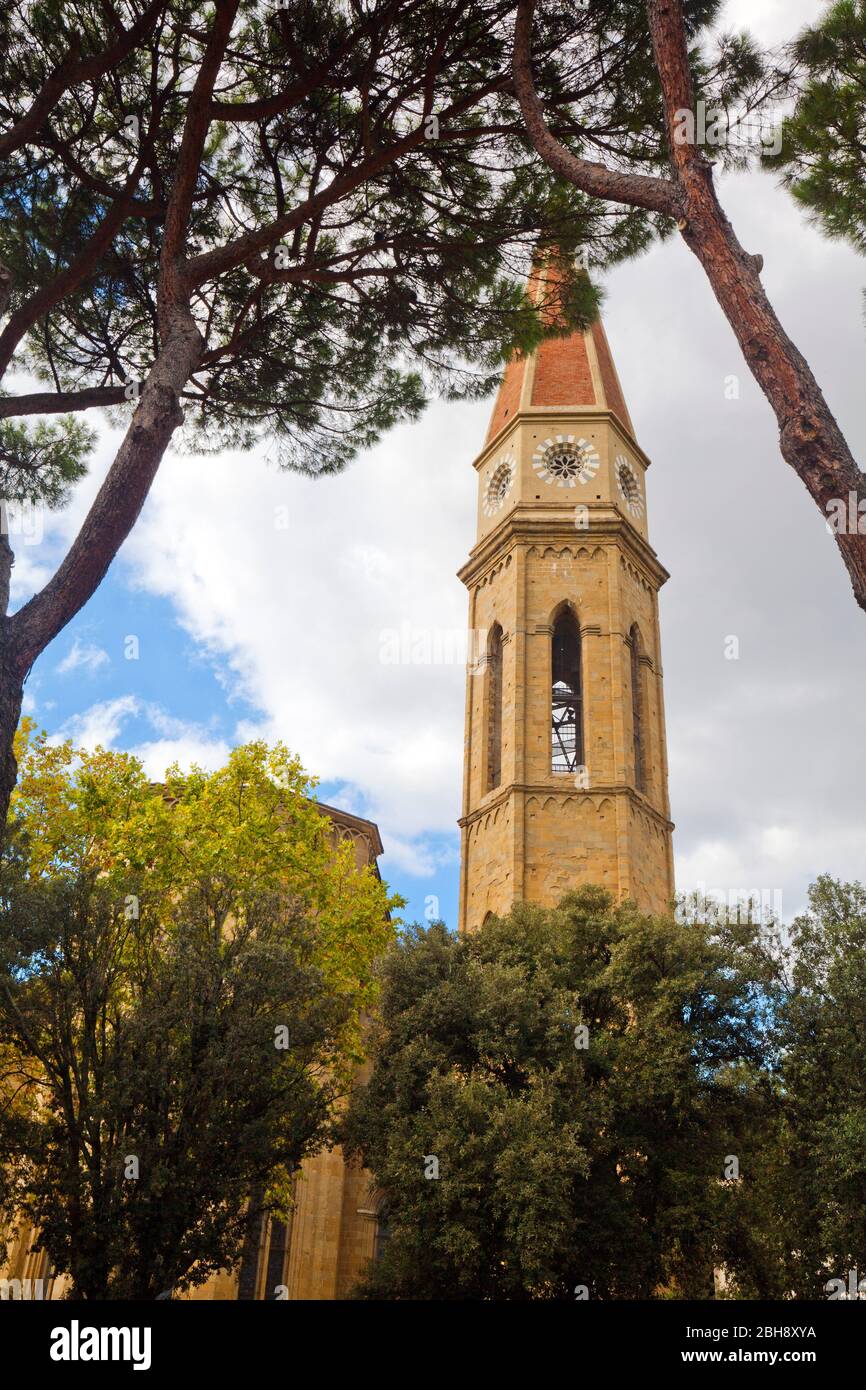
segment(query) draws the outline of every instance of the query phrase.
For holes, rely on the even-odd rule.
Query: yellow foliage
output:
[[[334,844],[330,824],[311,800],[314,785],[299,761],[282,743],[251,742],[233,750],[226,764],[215,772],[170,766],[162,784],[150,783],[139,760],[130,754],[98,748],[92,752],[73,748],[71,742],[53,744],[25,718],[15,738],[19,775],[11,810],[31,876],[127,876],[130,869],[143,873],[144,897],[141,907],[170,929],[173,909],[182,895],[195,891],[207,905],[216,929],[224,933],[243,927],[248,906],[264,894],[277,893],[314,923],[315,961],[330,988],[353,999],[352,1013],[342,1038],[346,1057],[358,1056],[361,1014],[372,1006],[376,989],[373,964],[394,938],[396,926],[389,914],[403,905],[370,868],[356,869],[352,844],[344,841]]]

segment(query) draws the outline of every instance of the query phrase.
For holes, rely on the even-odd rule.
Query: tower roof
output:
[[[496,399],[487,437],[488,442],[520,411],[543,409],[594,408],[613,412],[630,435],[633,429],[602,321],[598,319],[586,330],[546,339],[529,355],[517,354],[507,363]],[[551,259],[533,270],[527,292],[537,301],[551,290],[550,303],[541,311],[551,319],[557,312],[555,260]]]

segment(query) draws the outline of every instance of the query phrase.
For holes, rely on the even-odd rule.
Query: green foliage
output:
[[[774,1083],[774,1101],[755,1157],[753,1190],[732,1233],[732,1255],[739,1261],[739,1286],[751,1297],[825,1298],[827,1280],[838,1277],[847,1289],[850,1270],[866,1278],[866,889],[860,883],[844,884],[822,875],[810,891],[808,910],[793,922],[780,976],[775,1037],[778,1068]]]
[[[389,1241],[362,1288],[365,1295],[402,1298],[573,1299],[580,1285],[593,1297],[621,1298],[671,1295],[709,1297],[729,1185],[724,1182],[726,1155],[743,1152],[762,1105],[757,1071],[771,967],[757,926],[689,923],[644,917],[597,889],[582,889],[551,911],[522,906],[459,941],[441,925],[411,929],[384,961],[381,1020],[374,1035],[372,1079],[353,1099],[343,1139],[372,1168],[388,1215]],[[439,1179],[425,1178],[425,1155],[438,1157]],[[588,1028],[588,1047],[575,1047],[579,1026]]]
[[[29,501],[40,502],[50,507],[60,507],[67,499],[70,487],[86,472],[86,461],[95,441],[95,432],[73,417],[64,417],[52,424],[42,419],[33,425],[9,420],[0,421],[0,497],[7,501],[20,502]]]
[[[782,173],[784,183],[798,202],[828,236],[848,239],[860,252],[866,252],[866,46],[866,0],[837,0],[816,25],[806,29],[793,46],[793,53],[804,75],[794,110],[784,121],[780,154],[767,162],[768,167]]]
[[[824,876],[810,890],[809,909],[786,932],[714,912],[692,922],[646,917],[595,889],[581,889],[551,911],[521,907],[460,941],[439,925],[409,930],[386,957],[371,1082],[354,1096],[345,1127],[345,1140],[373,1169],[391,1236],[358,1291],[362,1297],[571,1300],[582,1285],[591,1297],[713,1297],[714,1271],[724,1271],[726,1296],[760,1299],[825,1299],[835,1278],[848,1290],[851,1270],[866,1274],[866,888]],[[588,1047],[573,1048],[574,1027],[588,1027]],[[439,1179],[425,1178],[425,1157],[438,1157]]]
[[[374,999],[373,961],[393,936],[387,910],[396,903],[372,871],[356,872],[351,845],[334,846],[299,763],[282,748],[253,744],[234,750],[227,765],[213,774],[170,770],[164,789],[150,785],[137,761],[127,755],[50,746],[25,727],[13,813],[15,832],[0,869],[0,1083],[6,1104],[0,1109],[0,1201],[4,1218],[23,1212],[35,1224],[56,1268],[70,1273],[79,1297],[154,1297],[167,1288],[185,1288],[238,1259],[249,1195],[260,1192],[263,1210],[286,1211],[293,1171],[328,1138],[330,1111],[357,1053],[360,1015]]]

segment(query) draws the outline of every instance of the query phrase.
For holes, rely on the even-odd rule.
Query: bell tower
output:
[[[459,575],[469,591],[470,660],[467,677],[461,861],[460,930],[477,928],[488,913],[503,913],[517,900],[553,906],[568,889],[595,883],[651,912],[665,910],[674,892],[657,592],[668,577],[648,540],[645,476],[650,462],[636,441],[602,323],[597,320],[588,330],[545,340],[533,353],[507,363],[485,444],[474,463],[478,476],[477,542]],[[551,270],[535,277],[534,295]]]

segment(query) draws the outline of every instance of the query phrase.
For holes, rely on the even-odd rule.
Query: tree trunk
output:
[[[17,778],[17,765],[13,748],[14,735],[19,722],[23,697],[23,686],[14,661],[10,630],[10,621],[7,615],[12,570],[14,558],[8,535],[8,515],[5,502],[0,501],[0,805],[2,812],[0,823],[0,849],[3,842],[9,803]]]
[[[717,300],[735,334],[749,368],[774,411],[778,423],[781,453],[803,482],[826,519],[830,502],[844,502],[846,517],[851,493],[860,502],[866,498],[866,478],[853,456],[809,366],[778,320],[760,281],[761,259],[745,252],[721,206],[714,188],[712,166],[698,146],[676,143],[677,111],[695,109],[682,12],[681,0],[648,0],[647,7],[656,64],[662,87],[671,159],[682,210],[678,225],[684,241],[702,265]],[[858,605],[866,611],[866,534],[860,534],[856,519],[853,528],[836,532],[836,540],[849,573]]]
[[[827,520],[831,503],[844,503],[844,516],[849,517],[849,498],[853,495],[859,504],[866,496],[866,476],[861,472],[806,360],[783,329],[764,292],[753,261],[742,249],[708,179],[704,187],[688,188],[686,202],[688,225],[682,229],[683,239],[701,263],[715,295],[736,336],[750,370],[773,409],[779,428],[780,450]],[[860,534],[855,520],[853,529],[839,530],[835,538],[850,576],[857,604],[866,611],[866,535]],[[851,517],[857,517],[857,505],[853,506]]]
[[[24,683],[35,660],[92,596],[139,515],[173,433],[184,418],[178,397],[200,360],[204,343],[186,307],[175,310],[172,330],[143,387],[141,397],[120,448],[70,550],[49,583],[14,615],[0,618],[0,826],[5,826],[17,772],[12,748],[21,708]],[[12,555],[4,521],[0,531],[0,613],[7,614]]]
[[[17,765],[13,748],[14,735],[19,722],[23,697],[23,684],[14,670],[9,671],[7,634],[5,630],[7,620],[3,619],[4,630],[0,639],[2,646],[0,653],[0,806],[2,810],[2,820],[0,824],[5,827],[10,799],[17,780]]]

